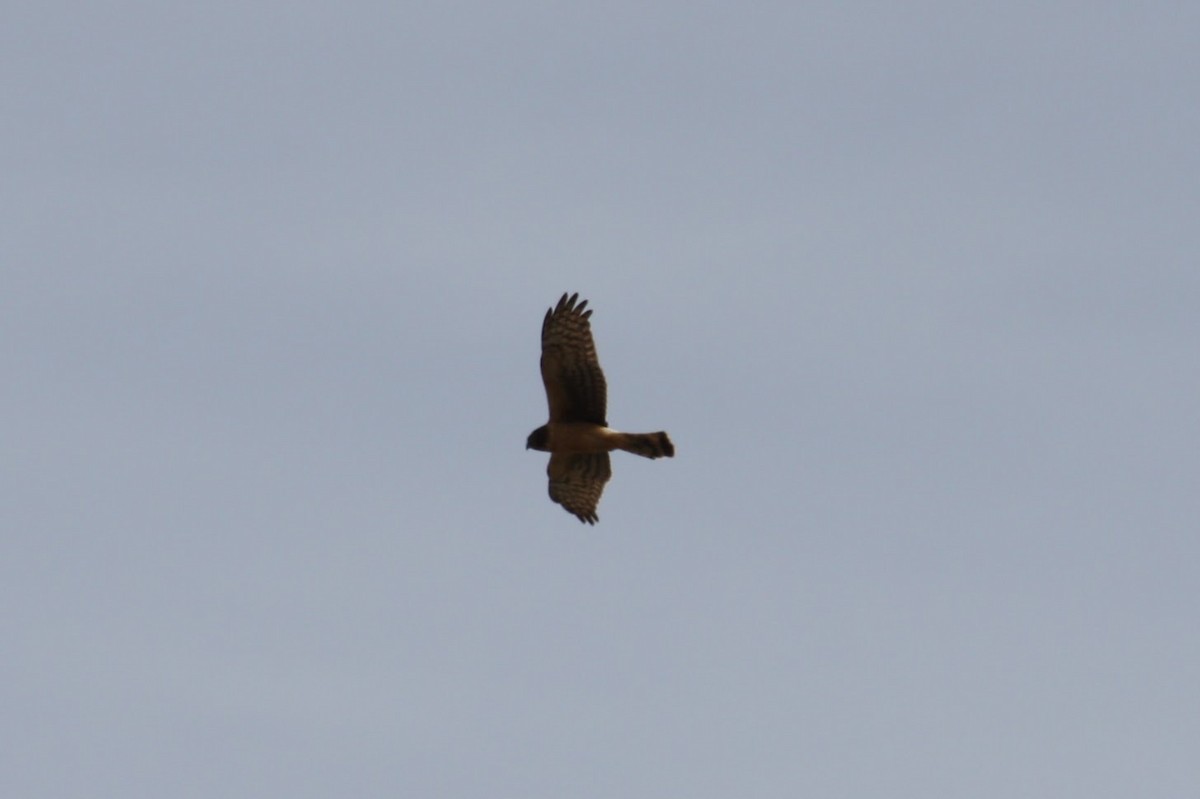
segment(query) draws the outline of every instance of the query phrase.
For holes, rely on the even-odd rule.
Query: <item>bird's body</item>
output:
[[[593,524],[598,520],[596,509],[605,484],[612,475],[608,453],[619,449],[650,458],[674,456],[674,446],[665,432],[647,433],[624,433],[609,427],[606,418],[607,385],[596,354],[591,332],[586,300],[577,304],[578,294],[564,294],[556,306],[548,311],[543,321],[541,371],[549,405],[549,421],[532,432],[527,439],[527,448],[552,453],[547,469],[551,499],[586,523]]]
[[[585,422],[551,422],[536,431],[545,430],[545,440],[529,445],[531,449],[562,453],[593,453],[623,450],[648,457],[674,456],[673,446],[665,432],[646,434],[631,434],[618,431],[608,427]]]

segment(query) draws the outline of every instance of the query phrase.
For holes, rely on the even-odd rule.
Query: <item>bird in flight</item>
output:
[[[605,485],[612,475],[609,452],[618,449],[649,458],[674,457],[674,446],[666,432],[642,433],[625,433],[609,428],[606,419],[606,381],[598,360],[589,322],[592,310],[586,310],[587,301],[577,302],[578,294],[564,294],[555,307],[547,311],[542,326],[542,350],[540,367],[549,407],[549,421],[528,435],[526,448],[551,453],[547,469],[550,498],[582,521],[594,525],[598,520],[597,507]]]

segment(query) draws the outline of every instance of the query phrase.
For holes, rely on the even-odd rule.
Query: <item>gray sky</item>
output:
[[[4,430],[0,506],[0,794],[13,797],[867,797],[1194,797],[1200,788],[1200,540],[1200,305],[1199,10],[1180,3],[320,3],[218,3],[13,3],[0,26],[0,331]],[[596,528],[585,528],[546,498],[545,456],[522,448],[547,411],[536,367],[540,317],[565,289],[589,298],[616,427],[671,431],[679,456],[656,463],[618,454]]]

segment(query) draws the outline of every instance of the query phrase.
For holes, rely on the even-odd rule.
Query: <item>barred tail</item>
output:
[[[622,450],[645,457],[653,459],[665,456],[673,457],[675,453],[674,446],[666,432],[660,432],[641,434],[623,434],[619,446]]]

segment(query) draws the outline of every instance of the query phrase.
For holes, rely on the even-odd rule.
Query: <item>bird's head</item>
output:
[[[544,425],[529,433],[526,444],[526,449],[532,449],[542,451],[548,451],[548,427]]]

